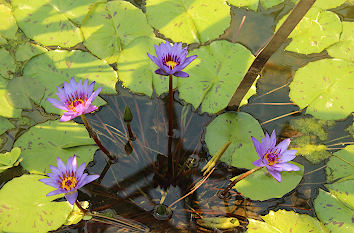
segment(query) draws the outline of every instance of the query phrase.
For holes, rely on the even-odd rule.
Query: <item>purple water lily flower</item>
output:
[[[95,81],[88,85],[88,79],[85,80],[83,84],[81,80],[77,83],[72,77],[70,83],[64,82],[64,88],[57,87],[58,92],[57,95],[60,100],[55,99],[51,98],[46,99],[55,106],[55,107],[66,111],[60,119],[60,121],[68,121],[78,116],[95,111],[98,108],[90,103],[97,97],[102,88],[98,88],[97,90],[93,92]]]
[[[266,167],[269,173],[279,182],[281,182],[281,176],[280,171],[299,171],[300,169],[299,167],[293,164],[286,162],[293,160],[296,156],[297,150],[287,150],[290,143],[290,139],[286,139],[281,142],[276,146],[276,135],[274,129],[270,138],[267,132],[265,138],[261,140],[261,142],[257,141],[253,136],[252,139],[253,143],[260,159],[253,162],[253,165],[260,167]]]
[[[50,196],[59,194],[64,193],[66,198],[71,205],[75,204],[78,194],[78,189],[91,182],[99,177],[99,175],[89,175],[86,173],[84,173],[85,163],[82,163],[77,169],[77,160],[75,154],[73,157],[69,157],[65,166],[63,162],[58,156],[57,160],[57,164],[58,168],[51,165],[50,166],[52,173],[46,173],[50,177],[38,180],[44,183],[57,189],[53,191],[48,193],[47,196]]]
[[[155,45],[155,50],[157,57],[151,55],[147,53],[148,57],[160,68],[154,71],[156,74],[168,76],[169,75],[173,75],[179,77],[185,77],[183,78],[190,77],[188,73],[182,71],[185,67],[191,63],[198,55],[189,56],[191,57],[186,57],[188,53],[187,47],[182,49],[182,42],[178,43],[175,43],[172,47],[169,42],[164,43],[160,43],[159,45]]]

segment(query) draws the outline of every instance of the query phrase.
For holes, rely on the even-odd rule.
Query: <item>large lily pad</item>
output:
[[[352,62],[354,62],[354,51],[353,47],[354,39],[354,22],[342,22],[343,28],[343,30],[340,37],[340,41],[327,49],[329,55],[335,58],[339,58],[348,60]]]
[[[262,201],[267,200],[273,198],[280,198],[292,190],[298,185],[302,178],[304,171],[303,166],[295,162],[291,162],[302,169],[299,171],[290,171],[292,172],[285,171],[281,172],[282,181],[279,183],[275,178],[270,175],[268,171],[264,168],[248,176],[237,183],[234,188],[244,196],[249,198],[253,200],[258,200]]]
[[[240,7],[246,7],[254,11],[257,11],[259,3],[261,3],[262,6],[267,9],[280,4],[281,3],[285,1],[283,0],[227,0],[229,3],[235,6]]]
[[[338,200],[336,196],[330,193],[320,190],[318,197],[315,199],[314,204],[315,210],[318,217],[325,225],[332,232],[341,233],[346,233],[354,231],[354,226],[352,220],[354,217],[354,210],[349,208],[345,205],[339,200]]]
[[[79,28],[74,24],[70,18],[70,15],[66,14],[66,9],[71,8],[72,3],[77,2],[88,2],[88,0],[83,0],[79,1],[75,0],[66,1],[50,0],[33,1],[31,0],[12,0],[13,12],[17,22],[22,31],[26,34],[26,36],[46,46],[52,46],[57,45],[63,47],[71,47],[83,41],[83,38]],[[82,12],[84,15],[86,12]]]
[[[72,210],[72,206],[67,202],[51,202],[55,199],[59,196],[53,196],[47,197],[46,194],[55,189],[50,186],[46,185],[38,180],[46,177],[38,175],[23,175],[8,182],[0,191],[0,232],[46,232],[57,229],[65,223],[66,219]]]
[[[197,108],[201,105],[201,112],[216,113],[224,109],[228,104],[232,96],[254,59],[254,57],[250,51],[240,44],[235,44],[225,41],[216,41],[207,46],[203,46],[198,49],[192,51],[189,55],[195,55],[199,56],[184,70],[191,76],[188,78],[178,79],[178,89],[180,93],[179,97]]]
[[[351,99],[347,96],[351,96],[354,88],[354,80],[352,76],[354,69],[353,63],[337,59],[325,59],[308,63],[307,65],[296,71],[293,81],[290,85],[290,98],[302,109],[307,107],[306,113],[312,115],[317,118],[327,120],[334,120],[346,118],[354,109]]]
[[[96,59],[95,57],[88,53],[76,50],[68,51],[53,50],[37,56],[28,61],[24,69],[24,76],[36,79],[46,90],[40,103],[36,103],[44,107],[47,112],[60,114],[63,111],[56,108],[45,99],[48,97],[57,98],[55,93],[57,92],[56,86],[62,85],[65,81],[69,82],[72,76],[78,81],[78,79],[87,79],[91,82],[95,81],[96,83],[95,88],[103,87],[101,94],[112,94],[116,93],[115,86],[117,79],[117,74],[106,62]],[[97,106],[103,105],[105,103],[101,98],[97,98],[93,103]],[[37,90],[35,89],[31,89],[30,93]],[[37,93],[33,93],[33,95],[40,95]]]
[[[256,221],[258,220],[249,219],[249,223],[247,233],[254,233],[258,232],[267,233],[277,233],[275,232],[283,233],[287,232],[300,233],[308,232],[317,233],[329,233],[328,229],[320,222],[317,219],[305,214],[299,214],[292,211],[280,210],[275,212],[270,210],[269,214],[261,217],[266,222]]]
[[[312,7],[302,19],[289,36],[292,40],[286,48],[287,51],[291,51],[304,54],[318,53],[322,51],[331,45],[339,41],[339,37],[342,30],[341,22],[338,16],[334,12],[325,11],[321,9],[316,7]],[[288,15],[286,15],[278,23],[276,28],[279,28],[280,26],[285,20]]]
[[[148,21],[151,25],[168,38],[171,38],[174,42],[182,41],[186,43],[194,43],[205,42],[219,37],[230,24],[231,17],[230,14],[230,9],[225,0],[212,0],[214,1],[196,0],[187,1],[181,0],[146,0],[146,13]]]
[[[142,11],[126,1],[111,1],[106,4],[97,4],[84,22],[81,28],[85,38],[84,45],[93,53],[100,58],[104,59],[109,63],[117,62],[120,51],[136,38],[144,36],[154,36],[152,28],[148,23]]]
[[[253,162],[259,158],[253,144],[251,137],[252,136],[260,140],[260,137],[264,137],[263,131],[257,120],[247,113],[239,112],[230,112],[217,116],[207,127],[205,136],[205,140],[210,154],[215,155],[224,144],[230,140],[233,141],[223,155],[220,160],[234,167],[245,168],[249,169],[254,168]]]
[[[337,199],[341,201],[346,206],[354,211],[354,179],[350,179],[352,180],[348,180],[340,182],[336,182],[332,184],[329,184],[325,185],[330,191],[330,193],[337,197]]]
[[[0,35],[8,39],[14,39],[16,38],[15,35],[17,31],[18,27],[17,26],[16,21],[11,11],[10,7],[5,4],[0,4],[0,23],[1,21],[0,28]]]
[[[331,157],[327,164],[326,170],[327,176],[327,180],[328,182],[332,182],[338,179],[342,181],[350,179],[354,179],[354,166],[353,168],[354,160],[354,145],[350,145],[345,147],[345,148],[334,153],[335,156]]]
[[[5,78],[10,79],[13,77],[13,73],[15,72],[16,68],[15,60],[14,59],[6,49],[2,48],[0,48],[0,75]]]
[[[84,126],[71,121],[67,122],[51,121],[50,121],[37,125],[31,128],[17,139],[14,145],[21,148],[22,152],[21,156],[24,160],[20,163],[25,169],[33,173],[43,173],[50,172],[49,165],[56,165],[56,158],[59,157],[64,161],[75,154],[78,158],[78,164],[85,162],[86,164],[91,161],[97,148],[94,144],[94,142],[89,136]]]
[[[7,89],[8,80],[5,79],[0,76],[0,116],[8,118],[17,118],[21,116],[21,109],[15,108],[12,101],[8,98],[8,94],[9,94]]]
[[[159,68],[151,61],[146,53],[155,54],[154,45],[163,42],[161,39],[146,37],[140,37],[128,45],[121,53],[118,62],[118,68],[119,78],[122,82],[123,86],[128,88],[132,91],[139,94],[143,94],[151,96],[153,92],[153,86],[158,96],[169,90],[168,89],[168,77],[155,74],[154,71]],[[176,87],[178,77],[173,77],[174,83],[174,87]]]

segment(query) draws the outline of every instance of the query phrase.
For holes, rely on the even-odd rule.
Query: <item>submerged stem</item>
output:
[[[89,134],[95,142],[100,149],[106,154],[109,159],[109,160],[114,161],[116,158],[110,154],[110,152],[104,147],[95,134],[94,134],[92,129],[88,123],[88,122],[84,114],[80,115],[83,122]]]
[[[220,194],[221,197],[226,197],[227,194],[230,190],[236,183],[250,175],[255,172],[259,170],[264,167],[257,167],[255,168],[250,170],[244,173],[229,184]]]

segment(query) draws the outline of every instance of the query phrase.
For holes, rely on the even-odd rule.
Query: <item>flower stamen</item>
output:
[[[271,166],[278,163],[280,150],[279,151],[277,150],[272,151],[271,149],[271,151],[267,150],[266,155],[265,153],[264,158],[268,161],[268,165]]]
[[[169,68],[171,70],[175,67],[180,64],[180,62],[177,56],[176,55],[172,55],[168,54],[163,58],[163,64]]]
[[[61,182],[60,186],[61,188],[67,190],[65,191],[69,191],[75,188],[77,184],[77,180],[76,177],[72,176],[67,176],[69,177],[64,177]]]

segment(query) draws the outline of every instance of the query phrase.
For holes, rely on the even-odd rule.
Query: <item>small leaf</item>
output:
[[[26,61],[35,56],[39,54],[43,53],[47,51],[45,48],[35,44],[26,42],[26,43],[19,45],[16,51],[15,58],[16,56],[16,61]]]
[[[350,145],[334,153],[334,156],[330,158],[327,164],[326,170],[327,176],[327,182],[332,182],[338,179],[342,181],[350,179],[354,179],[354,166],[353,168],[354,160],[354,145]]]
[[[66,220],[67,221],[63,224],[66,225],[72,225],[76,224],[82,220],[82,219],[87,220],[88,220],[93,217],[89,215],[86,215],[78,208],[76,204],[72,206],[74,207],[73,208],[70,214]],[[83,209],[88,209],[89,205],[89,202],[87,201],[84,201],[80,202],[80,204]]]
[[[222,230],[231,229],[236,227],[240,225],[239,221],[237,218],[231,217],[204,217],[202,218],[197,220],[197,224],[208,229],[218,229]]]
[[[342,203],[354,211],[354,179],[350,179],[352,180],[348,180],[332,183],[334,184],[329,184],[325,185],[329,190],[331,194],[332,194]]]
[[[264,136],[263,131],[257,120],[247,113],[241,112],[227,112],[216,117],[206,128],[205,140],[210,154],[215,155],[224,144],[231,139],[232,143],[224,153],[220,160],[231,166],[250,169],[254,167],[253,162],[259,158],[250,137],[253,136],[258,139]]]
[[[1,117],[0,118],[0,135],[1,135],[8,130],[11,129],[15,128],[15,127],[8,119]]]
[[[2,48],[0,48],[0,75],[5,78],[8,79],[14,78],[13,77],[13,73],[15,72],[16,68],[15,60],[14,59],[6,49]]]
[[[11,11],[10,7],[5,4],[0,4],[0,23],[1,21],[0,28],[0,33],[4,38],[11,39],[16,39],[15,35],[18,29],[15,18],[14,17]]]
[[[10,151],[12,152],[8,152],[2,153],[0,155],[0,165],[6,165],[10,166],[14,164],[18,159],[21,153],[21,149],[17,147],[15,147]]]
[[[12,102],[8,97],[9,92],[8,94],[7,88],[8,80],[5,79],[0,76],[0,116],[8,118],[19,118],[21,115],[21,109],[16,109]]]
[[[354,62],[354,51],[353,47],[354,39],[354,22],[344,22],[346,21],[342,22],[343,28],[343,30],[340,36],[340,41],[327,49],[329,55],[335,58],[345,59],[349,61]]]

